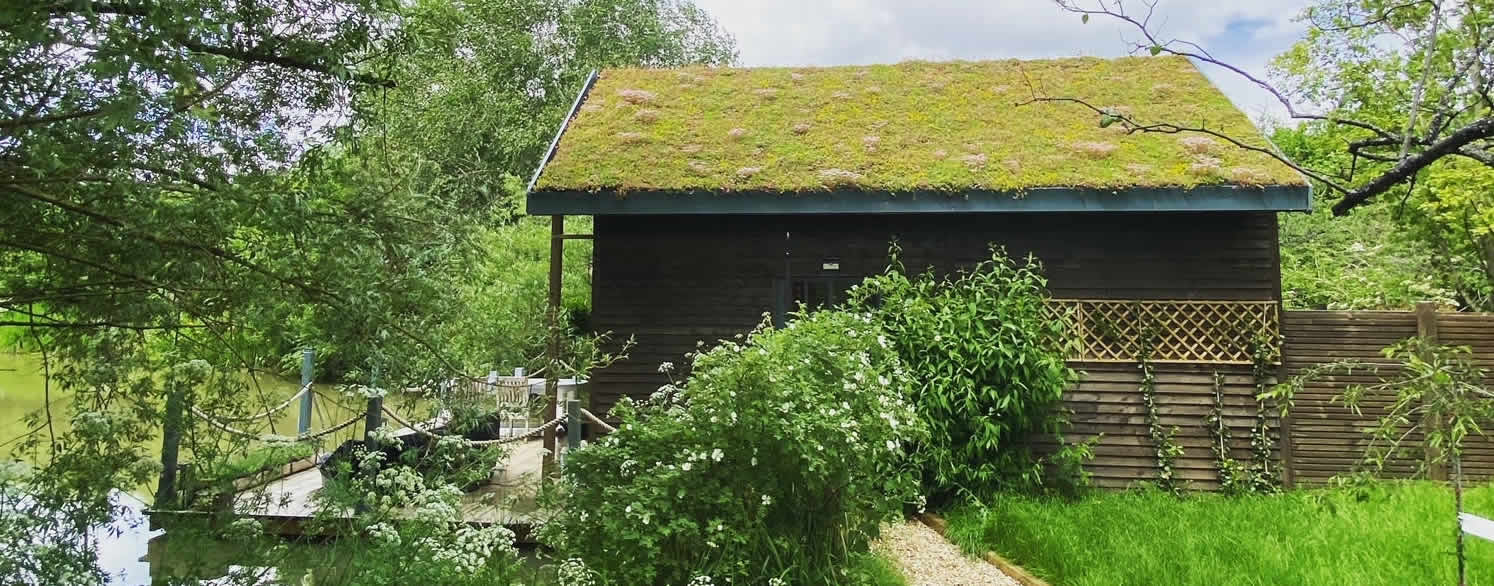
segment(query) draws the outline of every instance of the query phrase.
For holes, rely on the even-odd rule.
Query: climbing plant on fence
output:
[[[1154,330],[1146,327],[1139,339],[1138,364],[1142,374],[1141,383],[1139,389],[1145,410],[1145,419],[1157,462],[1158,468],[1157,483],[1159,488],[1175,493],[1182,489],[1175,476],[1173,463],[1183,455],[1183,447],[1176,442],[1177,427],[1167,428],[1160,422],[1160,410],[1156,402],[1155,376],[1151,363],[1151,356],[1154,345]]]

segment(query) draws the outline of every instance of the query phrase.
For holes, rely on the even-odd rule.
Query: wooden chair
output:
[[[503,415],[501,420],[503,433],[515,435],[527,432],[532,425],[529,380],[524,376],[498,376],[496,370],[489,374],[487,384],[494,394],[498,411]]]

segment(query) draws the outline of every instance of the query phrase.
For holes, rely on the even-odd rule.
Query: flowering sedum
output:
[[[849,554],[864,550],[880,523],[918,501],[916,469],[907,462],[903,447],[924,438],[924,431],[906,397],[912,389],[908,374],[867,317],[841,312],[817,312],[798,316],[788,329],[759,328],[742,340],[727,340],[693,357],[690,380],[682,385],[666,385],[647,402],[623,402],[611,411],[623,421],[618,431],[571,455],[556,495],[562,508],[541,533],[548,543],[603,584],[754,584],[775,579],[804,584],[825,583]]]

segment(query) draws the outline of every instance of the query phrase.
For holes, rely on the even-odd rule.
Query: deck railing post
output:
[[[569,456],[569,451],[579,448],[582,436],[582,425],[580,411],[580,400],[573,398],[566,401],[567,423],[566,421],[567,439],[567,456]]]
[[[185,408],[185,390],[180,388],[172,388],[166,397],[162,441],[161,469],[153,508],[159,510],[171,510],[178,507],[177,483],[179,468],[179,452]]]
[[[305,436],[309,431],[312,423],[313,401],[313,394],[307,387],[312,384],[315,352],[313,348],[305,348],[302,353],[302,359],[300,383],[300,388],[307,391],[301,396],[298,426],[298,436]]]
[[[376,394],[368,398],[365,420],[365,434],[364,439],[366,447],[371,451],[376,448],[373,434],[382,424],[382,394],[377,393],[379,379],[379,369],[375,367],[370,378],[370,387]]]

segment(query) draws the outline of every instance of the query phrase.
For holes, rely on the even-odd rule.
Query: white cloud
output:
[[[1048,0],[695,0],[738,39],[742,66],[890,63],[912,59],[944,60],[1122,55],[1139,35],[1125,25],[1103,17],[1092,18],[1089,24],[1081,24],[1079,16],[1062,11]],[[1266,61],[1287,48],[1303,32],[1303,25],[1292,21],[1308,0],[1253,0],[1246,2],[1207,0],[1161,0],[1152,19],[1166,36],[1198,42],[1218,57],[1263,75]],[[1279,116],[1284,111],[1265,93],[1231,73],[1205,69],[1212,79],[1244,110],[1255,118],[1264,113]],[[1139,1],[1126,2],[1135,11],[1143,8]]]

